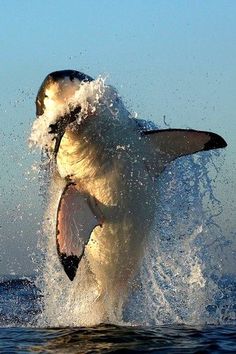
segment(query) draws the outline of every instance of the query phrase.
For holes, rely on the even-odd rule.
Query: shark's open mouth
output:
[[[78,116],[81,111],[81,107],[79,106],[75,108],[75,109],[64,116],[55,123],[50,125],[49,127],[50,129],[49,134],[53,134],[54,135],[55,143],[54,150],[53,152],[55,157],[55,159],[58,152],[60,145],[61,140],[65,132],[67,126],[71,123],[75,122],[78,117]]]

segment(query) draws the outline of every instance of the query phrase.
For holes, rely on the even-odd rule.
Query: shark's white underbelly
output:
[[[106,283],[106,287],[114,287],[114,285],[124,288],[136,270],[140,261],[144,246],[144,242],[151,228],[155,210],[154,206],[155,204],[151,195],[134,189],[132,193],[128,193],[120,208],[116,208],[116,210],[112,207],[110,212],[109,207],[101,208],[104,215],[104,223],[102,227],[96,227],[93,232],[86,248],[85,255],[88,259],[93,272],[96,275],[98,282]],[[149,200],[149,205],[145,204],[145,200]],[[114,215],[115,211],[118,215]],[[142,194],[142,200],[140,194]]]
[[[155,184],[148,174],[143,161],[130,158],[130,155],[124,152],[117,158],[103,161],[99,161],[94,150],[94,158],[90,161],[81,158],[83,152],[77,153],[78,157],[76,161],[74,150],[72,154],[68,154],[68,149],[75,145],[69,143],[66,136],[62,140],[60,150],[57,157],[58,170],[62,177],[73,174],[72,179],[76,184],[76,188],[96,198],[99,208],[102,213],[104,220],[102,227],[98,226],[94,229],[85,250],[85,257],[101,291],[111,293],[113,290],[119,297],[119,292],[123,292],[127,290],[128,284],[137,270],[142,255],[143,255],[144,243],[151,229],[155,211],[155,205],[156,195]],[[90,159],[92,154],[90,150]]]

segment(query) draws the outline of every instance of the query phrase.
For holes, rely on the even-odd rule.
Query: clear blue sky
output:
[[[236,69],[236,1],[216,0],[209,1],[139,0],[122,1],[118,0],[53,0],[42,1],[22,0],[0,0],[0,118],[1,122],[0,141],[1,152],[0,201],[1,214],[0,219],[0,273],[31,272],[33,266],[28,255],[35,251],[37,240],[36,231],[41,218],[41,200],[38,196],[37,178],[32,174],[30,166],[39,157],[28,153],[27,139],[35,113],[34,100],[41,81],[51,71],[69,68],[79,70],[95,77],[100,74],[108,76],[108,81],[116,86],[130,108],[138,113],[139,118],[149,118],[163,125],[162,120],[163,114],[172,127],[188,127],[215,131],[225,137],[229,145],[217,184],[217,190],[230,220],[229,233],[235,226],[235,199],[232,190],[236,191],[236,168],[235,164],[236,148],[236,99],[235,95]]]

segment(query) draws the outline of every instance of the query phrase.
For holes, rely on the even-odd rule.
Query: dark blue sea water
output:
[[[24,278],[20,279],[1,280],[0,287],[0,353],[27,353],[31,352],[42,353],[159,353],[236,353],[236,327],[235,320],[228,318],[225,324],[213,325],[209,324],[205,325],[181,325],[169,324],[157,326],[130,326],[100,325],[95,327],[83,328],[74,327],[54,328],[41,328],[37,326],[37,317],[42,310],[42,296],[33,279]],[[222,279],[222,288],[227,285],[230,289],[233,302],[236,291],[236,284],[228,279]]]

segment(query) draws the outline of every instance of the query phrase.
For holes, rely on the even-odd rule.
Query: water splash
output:
[[[215,198],[212,186],[211,171],[214,166],[214,156],[219,153],[208,153],[204,152],[195,156],[181,158],[171,164],[157,181],[159,202],[157,208],[154,226],[147,245],[142,267],[134,282],[130,286],[132,290],[128,299],[118,316],[114,309],[110,308],[110,321],[116,324],[128,323],[133,324],[151,324],[180,323],[192,324],[213,323],[223,323],[235,320],[235,295],[231,297],[233,292],[227,287],[222,285],[222,268],[219,260],[227,241],[216,221],[216,217],[222,212],[221,202]],[[40,174],[43,185],[42,190],[46,187],[46,204],[49,199],[55,200],[46,211],[43,234],[39,246],[45,256],[42,276],[38,277],[37,284],[43,294],[42,311],[38,319],[38,326],[72,326],[93,325],[101,322],[98,305],[99,289],[95,286],[91,288],[91,275],[86,270],[86,259],[81,261],[76,281],[70,282],[63,271],[58,258],[55,242],[55,224],[57,207],[65,182],[56,175],[52,161],[48,161],[46,157],[43,161]],[[38,142],[42,136],[42,145],[45,145],[45,123],[38,120],[37,126],[33,126],[33,140]],[[151,124],[140,120],[140,129],[146,124]],[[112,114],[116,113],[108,101]],[[52,185],[47,184],[50,179],[54,180]],[[104,301],[109,302],[109,295]],[[109,96],[109,100],[116,99]]]
[[[215,198],[209,171],[214,167],[214,155],[219,158],[219,152],[201,154],[177,160],[164,173],[159,180],[159,202],[156,218],[156,228],[150,237],[140,276],[136,279],[140,286],[134,291],[127,310],[127,319],[131,318],[134,322],[138,318],[141,323],[150,324],[182,323],[189,324],[207,324],[231,323],[236,320],[236,301],[235,280],[223,275],[221,260],[228,242],[220,227],[216,222],[216,218],[222,211],[220,201]],[[228,286],[222,286],[224,279],[228,279]]]
[[[229,280],[227,286],[222,274],[222,268],[219,260],[227,241],[214,218],[221,212],[221,203],[214,196],[209,170],[214,167],[214,154],[205,153],[194,156],[180,159],[171,164],[159,179],[159,203],[157,208],[155,228],[150,236],[141,270],[132,285],[132,291],[123,310],[123,315],[119,321],[113,320],[117,324],[129,323],[134,324],[153,324],[178,323],[193,324],[216,323],[231,323],[236,320],[235,301],[235,289]],[[91,290],[91,285],[85,275],[84,269],[85,263],[81,263],[78,278],[80,282],[70,282],[62,270],[58,258],[55,245],[54,224],[57,203],[64,185],[57,182],[51,191],[55,200],[54,209],[47,210],[44,231],[46,237],[42,238],[39,246],[45,255],[45,262],[42,277],[38,278],[38,284],[44,296],[42,311],[38,319],[38,326],[70,326],[89,325],[100,322],[96,307],[97,289]]]

